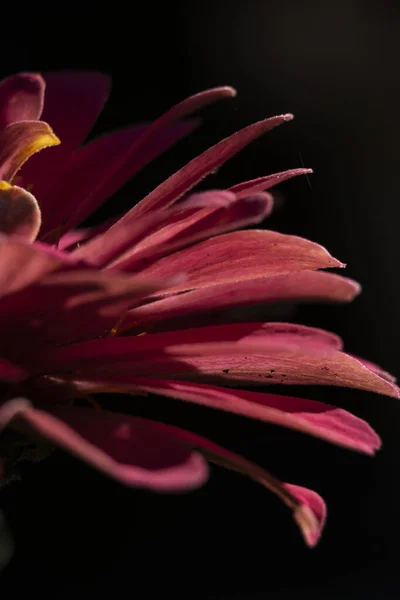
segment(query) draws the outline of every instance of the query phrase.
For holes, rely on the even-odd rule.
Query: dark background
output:
[[[89,68],[111,73],[115,89],[95,132],[154,117],[189,94],[214,85],[231,84],[239,90],[238,98],[205,111],[203,128],[144,171],[107,210],[115,211],[119,202],[135,201],[201,150],[254,120],[291,110],[297,118],[253,144],[204,183],[209,187],[223,187],[246,179],[302,165],[315,168],[309,184],[305,178],[288,182],[278,189],[286,201],[266,226],[307,237],[323,244],[349,267],[346,274],[362,282],[365,293],[348,307],[303,307],[295,317],[298,321],[327,328],[344,336],[348,350],[374,360],[399,376],[397,344],[400,334],[398,311],[398,215],[400,107],[400,5],[387,1],[232,1],[113,3],[84,12],[85,6],[59,3],[28,9],[9,6],[2,19],[2,76],[21,70]],[[267,491],[240,476],[213,468],[210,483],[202,490],[183,496],[160,496],[122,488],[60,452],[41,465],[24,467],[24,480],[3,491],[0,504],[16,537],[17,553],[1,580],[2,597],[89,598],[105,595],[141,598],[163,597],[208,598],[396,598],[400,597],[398,484],[400,476],[400,407],[395,400],[356,391],[305,389],[292,391],[348,408],[371,423],[384,440],[384,449],[372,460],[278,428],[166,400],[117,402],[134,412],[186,426],[252,458],[284,480],[314,488],[326,498],[330,517],[320,545],[312,551],[305,548],[287,510]]]

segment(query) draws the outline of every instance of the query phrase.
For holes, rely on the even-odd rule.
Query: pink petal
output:
[[[21,399],[14,399],[0,409],[0,428],[4,427],[10,419],[23,419],[37,433],[113,478],[133,487],[144,487],[163,492],[186,491],[201,486],[207,480],[208,472],[207,465],[200,454],[192,451],[173,436],[159,431],[157,424],[150,421],[139,420],[120,414],[74,407],[56,408],[53,415],[30,407],[28,402]]]
[[[185,221],[177,226],[168,228],[167,236],[163,229],[148,237],[143,244],[132,253],[128,258],[112,262],[113,268],[130,271],[143,269],[144,266],[154,262],[162,257],[201,240],[233,230],[259,223],[272,211],[273,199],[269,194],[260,194],[249,197],[243,198],[233,202],[229,206],[217,208],[209,211],[197,212],[197,217],[185,223]],[[201,195],[204,202],[213,192]]]
[[[34,172],[28,173],[27,178],[34,183],[37,195],[41,197],[48,196],[47,203],[51,206],[51,184],[54,188],[58,184],[58,180],[62,175],[64,183],[62,187],[68,186],[63,193],[69,203],[63,214],[67,216],[69,228],[78,224],[124,183],[150,161],[155,157],[192,130],[197,122],[177,123],[177,120],[215,101],[234,95],[232,88],[225,87],[213,89],[196,95],[180,103],[142,131],[140,136],[131,137],[130,145],[117,153],[113,147],[108,148],[113,152],[113,157],[103,169],[97,163],[99,156],[95,157],[90,145],[73,159],[70,169],[65,169],[65,173],[61,173],[65,156],[60,163],[60,153],[57,163],[52,164],[52,177],[49,182],[48,172],[40,177],[40,166]],[[59,217],[59,223],[53,222],[48,222],[46,231],[59,225],[63,218]],[[90,177],[88,173],[88,159],[95,170],[94,176]],[[100,155],[100,160],[107,162],[107,157]],[[53,221],[57,218],[53,214]]]
[[[4,79],[0,83],[0,129],[3,129],[12,123],[20,121],[33,120],[38,120],[41,115],[43,107],[45,84],[44,80],[39,74],[31,73],[21,73]]]
[[[152,277],[164,276],[183,272],[187,279],[170,291],[175,293],[217,284],[236,282],[275,275],[334,267],[343,267],[344,265],[332,257],[322,246],[301,238],[270,231],[251,230],[229,233],[205,241],[161,259],[149,267],[143,269],[142,273]]]
[[[64,263],[63,259],[55,252],[47,251],[43,251],[37,244],[33,245],[19,241],[14,238],[8,238],[3,235],[0,239],[0,298],[26,287],[44,276],[61,267]]]
[[[346,411],[323,403],[298,398],[240,390],[233,390],[192,382],[151,379],[142,379],[129,376],[116,376],[104,379],[113,388],[133,392],[137,389],[195,403],[217,409],[226,411],[297,430],[345,447],[363,452],[367,454],[373,454],[380,448],[381,444],[379,437],[366,422]]]
[[[308,301],[312,300],[323,301],[346,302],[353,300],[360,290],[360,286],[356,282],[338,275],[319,271],[306,271],[251,280],[240,281],[224,284],[218,284],[163,298],[136,308],[130,311],[124,323],[124,329],[128,329],[130,322],[139,326],[158,323],[167,329],[170,318],[175,318],[178,323],[187,317],[200,313],[204,315],[207,311],[220,310],[238,306],[265,303],[279,303],[287,301]]]
[[[155,210],[168,207],[182,196],[201,180],[255,139],[264,133],[283,123],[292,119],[292,115],[281,115],[253,124],[223,140],[190,162],[160,185],[133,208],[124,218],[129,218],[130,214],[142,215],[150,210]]]
[[[237,195],[238,199],[254,193],[267,190],[287,180],[300,175],[304,175],[312,173],[312,169],[297,168],[299,169],[293,169],[247,181],[232,186],[229,190]]]
[[[261,324],[250,323],[228,325],[154,334],[142,337],[95,340],[56,350],[49,355],[42,355],[36,368],[41,372],[60,374],[71,371],[76,373],[75,379],[82,379],[110,373],[128,374],[146,377],[195,379],[199,381],[224,383],[230,385],[235,381],[251,382],[261,384],[269,383],[343,386],[356,388],[399,398],[399,388],[372,372],[355,359],[338,350],[340,341],[336,336],[323,331],[298,325],[269,323]]]
[[[0,132],[0,180],[11,181],[24,162],[35,153],[45,148],[59,144],[60,142],[47,123],[40,121],[23,121],[25,122],[12,123]]]
[[[190,198],[178,206],[168,210],[151,213],[139,219],[133,215],[128,219],[118,220],[109,228],[73,253],[75,257],[98,266],[106,265],[127,251],[135,251],[140,249],[143,245],[148,246],[152,239],[156,238],[160,241],[183,230],[207,215],[224,206],[228,206],[235,201],[235,196],[228,191],[209,193],[205,201],[193,203]]]
[[[106,231],[118,220],[114,217],[99,225],[89,228],[85,228],[73,229],[62,235],[58,242],[57,247],[61,250],[67,250],[71,252],[77,247],[86,242]]]
[[[179,123],[177,121],[204,107],[220,100],[234,96],[237,92],[229,87],[221,87],[204,91],[188,98],[173,107],[150,125],[136,141],[131,146],[124,156],[120,156],[104,171],[103,176],[99,179],[97,170],[97,179],[95,187],[90,189],[90,193],[80,193],[86,198],[83,204],[79,198],[75,198],[78,194],[75,189],[74,200],[77,209],[68,222],[71,227],[78,224],[131,177],[157,156],[193,129],[197,122]]]
[[[319,329],[291,323],[239,323],[204,327],[158,333],[141,336],[93,340],[73,346],[58,349],[51,353],[50,359],[65,361],[80,361],[86,358],[90,361],[108,360],[133,357],[138,354],[150,353],[158,351],[177,352],[183,352],[183,347],[204,344],[208,347],[212,344],[221,343],[232,343],[232,349],[252,343],[257,344],[257,348],[263,348],[264,343],[277,340],[284,346],[294,344],[308,349],[316,347],[318,351],[326,349],[330,353],[342,347],[342,340],[335,334]]]
[[[120,220],[107,231],[78,250],[74,252],[74,256],[95,264],[100,267],[111,266],[120,270],[138,270],[161,257],[205,238],[233,229],[260,222],[272,209],[272,199],[267,193],[236,201],[236,197],[228,192],[216,191],[197,195],[171,209],[148,215],[138,220],[134,217],[132,221]]]
[[[47,185],[47,189],[42,192],[45,202],[44,221],[42,235],[64,223],[70,227],[76,226],[97,209],[107,198],[113,194],[129,179],[139,170],[139,162],[130,160],[130,155],[137,142],[149,125],[140,125],[112,133],[95,140],[74,153],[67,164],[57,172],[53,172],[51,180]],[[152,145],[147,148],[146,156],[142,155],[149,162],[162,153],[195,128],[197,121],[190,121],[173,124],[166,128],[159,137],[154,140]],[[51,199],[57,194],[57,210],[52,210]]]

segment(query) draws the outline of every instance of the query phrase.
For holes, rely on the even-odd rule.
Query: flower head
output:
[[[316,544],[326,518],[323,499],[312,490],[281,482],[260,467],[198,435],[168,425],[75,403],[96,393],[159,394],[295,429],[350,449],[372,454],[380,447],[379,437],[363,420],[341,409],[310,400],[235,388],[244,384],[309,384],[347,386],[398,397],[399,393],[392,377],[374,365],[345,353],[340,338],[328,332],[296,324],[271,322],[231,323],[226,309],[239,306],[313,300],[348,302],[360,292],[356,282],[320,269],[344,266],[322,247],[305,239],[268,230],[236,230],[259,223],[270,213],[274,199],[266,190],[284,180],[310,171],[296,169],[233,185],[230,189],[186,195],[200,181],[256,137],[293,118],[286,114],[251,125],[226,139],[188,163],[117,220],[89,230],[75,229],[132,175],[194,127],[195,122],[181,119],[210,102],[235,95],[231,88],[218,88],[195,95],[174,107],[152,124],[112,133],[81,147],[107,96],[110,84],[105,76],[93,73],[47,75],[44,116],[53,129],[40,120],[45,84],[41,76],[21,75],[5,81],[0,88],[0,114],[4,128],[0,133],[0,228],[5,234],[0,242],[0,375],[3,393],[0,402],[0,430],[8,425],[20,442],[33,431],[124,483],[162,491],[188,490],[203,484],[207,477],[207,460],[248,475],[274,492],[290,507],[308,545]],[[28,156],[46,145],[54,145],[22,166]]]

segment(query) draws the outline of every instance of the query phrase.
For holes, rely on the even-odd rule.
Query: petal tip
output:
[[[222,91],[227,97],[231,97],[233,98],[237,96],[237,90],[231,86],[223,86],[219,89],[221,89],[221,93]]]

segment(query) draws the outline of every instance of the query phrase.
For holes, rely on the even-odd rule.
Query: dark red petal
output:
[[[57,175],[73,151],[83,143],[100,113],[109,94],[111,85],[110,78],[103,73],[83,71],[79,72],[60,72],[44,74],[46,89],[45,101],[42,119],[50,124],[56,134],[61,140],[62,144],[55,149],[50,149],[45,156],[37,155],[25,164],[19,175],[21,179],[17,183],[23,187],[33,186],[33,192],[40,201],[44,198],[50,182],[53,178],[53,174]]]
[[[20,121],[33,120],[38,120],[41,115],[43,107],[45,84],[44,80],[39,74],[31,73],[21,73],[7,78],[0,82],[0,129],[3,129],[12,123]]]

